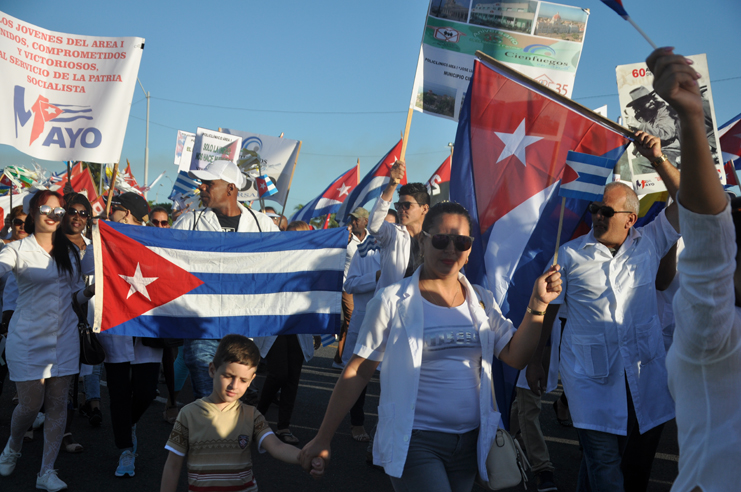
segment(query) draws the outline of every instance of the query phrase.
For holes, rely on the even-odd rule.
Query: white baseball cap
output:
[[[216,160],[207,165],[204,169],[190,171],[189,176],[200,180],[211,181],[219,179],[234,184],[241,190],[246,184],[246,178],[239,169],[233,162],[226,160]]]

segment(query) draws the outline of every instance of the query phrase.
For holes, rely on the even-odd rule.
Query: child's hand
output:
[[[313,478],[318,480],[318,479],[322,478],[324,473],[325,463],[323,459],[319,457],[314,457],[311,462],[311,468],[310,473]]]

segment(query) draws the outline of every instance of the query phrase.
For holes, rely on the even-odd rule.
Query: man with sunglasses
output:
[[[134,225],[145,225],[149,218],[149,207],[146,200],[141,196],[133,192],[126,192],[112,198],[110,221]]]
[[[425,185],[421,183],[409,183],[399,188],[399,201],[394,204],[397,214],[397,225],[385,221],[396,188],[406,174],[405,162],[397,160],[392,167],[390,173],[390,181],[375,204],[370,216],[368,229],[378,242],[381,254],[381,267],[375,292],[389,285],[412,275],[421,262],[419,242],[422,232],[422,226],[425,216],[429,210],[430,197]]]
[[[170,228],[169,215],[166,209],[162,207],[156,207],[151,210],[150,214],[150,224],[155,227],[162,228]]]
[[[539,396],[546,387],[546,372],[540,362],[559,307],[563,303],[569,312],[561,342],[560,375],[569,404],[573,425],[577,430],[583,453],[577,491],[646,491],[654,455],[665,423],[674,418],[674,404],[667,387],[666,355],[657,308],[655,283],[660,262],[679,238],[678,214],[675,202],[648,224],[638,229],[634,228],[639,213],[639,200],[632,188],[616,181],[607,185],[601,202],[595,202],[589,205],[593,226],[589,234],[562,245],[558,252],[558,262],[561,266],[562,292],[547,308],[539,347],[527,368],[527,380],[533,392]],[[635,143],[638,150],[651,161],[674,199],[679,185],[679,173],[662,152],[660,140],[643,132],[635,132]]]

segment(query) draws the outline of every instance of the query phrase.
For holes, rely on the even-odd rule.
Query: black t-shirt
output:
[[[223,232],[236,232],[238,228],[239,222],[242,214],[236,216],[230,217],[223,215],[218,212],[214,210],[214,212],[219,222]]]

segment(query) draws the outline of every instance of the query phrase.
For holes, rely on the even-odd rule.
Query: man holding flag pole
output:
[[[592,216],[593,228],[589,234],[564,244],[558,251],[558,261],[562,268],[563,292],[547,309],[539,346],[527,369],[527,379],[533,392],[539,396],[546,386],[543,353],[561,303],[568,309],[568,319],[561,344],[560,372],[574,426],[577,430],[583,450],[577,490],[646,491],[654,456],[665,423],[674,417],[674,404],[668,390],[662,329],[657,316],[655,280],[661,260],[678,240],[679,225],[676,204],[671,205],[652,222],[639,229],[634,229],[638,211],[638,199],[633,189],[620,182],[607,184],[603,197],[589,181],[572,175],[599,175],[600,171],[590,172],[592,156],[570,153],[562,184],[566,189],[562,195],[573,197],[574,193],[593,200],[588,209]],[[639,151],[650,160],[674,199],[679,185],[679,173],[662,152],[659,138],[637,131],[634,142]]]

